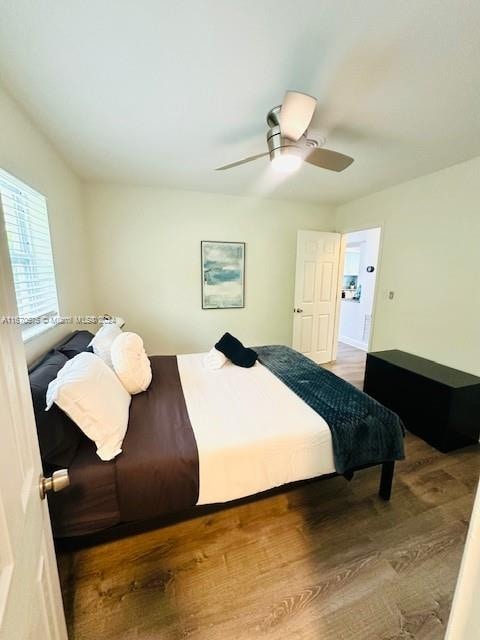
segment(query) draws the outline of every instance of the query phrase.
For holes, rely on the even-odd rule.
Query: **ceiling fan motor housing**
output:
[[[267,133],[267,141],[270,157],[270,161],[277,157],[284,154],[293,155],[293,154],[301,156],[302,155],[302,148],[300,145],[289,139],[281,136],[280,127],[277,125],[270,128]]]

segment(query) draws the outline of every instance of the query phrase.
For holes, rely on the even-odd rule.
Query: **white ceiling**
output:
[[[0,79],[83,178],[238,194],[260,194],[311,202],[342,202],[480,155],[480,2],[473,0],[141,0],[0,0]],[[329,133],[326,146],[351,155],[356,163],[339,175],[307,165],[288,179],[275,177],[266,159],[225,172],[215,172],[213,167],[265,151],[265,115],[269,108],[281,102],[285,89],[298,89],[316,96],[320,102],[313,128]]]

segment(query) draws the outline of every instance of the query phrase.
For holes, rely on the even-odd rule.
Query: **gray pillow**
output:
[[[94,336],[91,332],[84,330],[78,330],[71,334],[66,340],[56,347],[56,350],[65,355],[69,360],[82,352],[88,351],[93,353],[93,348],[88,346]]]
[[[75,423],[55,404],[49,411],[45,411],[46,403],[46,394],[49,383],[56,378],[59,371],[69,359],[66,355],[53,349],[30,371],[29,378],[40,450],[42,461],[45,467],[68,467],[72,461],[80,443],[84,436]]]

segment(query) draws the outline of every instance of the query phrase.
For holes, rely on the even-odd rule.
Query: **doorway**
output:
[[[341,298],[339,308],[339,323],[338,338],[339,346],[346,345],[365,351],[369,350],[371,339],[372,320],[379,255],[381,232],[381,227],[376,227],[347,233],[343,235],[344,254],[343,265],[341,265]]]

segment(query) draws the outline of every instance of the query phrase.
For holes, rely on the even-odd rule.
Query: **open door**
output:
[[[319,364],[331,361],[333,354],[337,300],[340,247],[341,234],[315,231],[298,231],[295,286],[293,340],[293,347]]]
[[[465,547],[448,624],[445,640],[468,640],[480,637],[480,483],[477,488],[476,498],[473,508]]]
[[[6,322],[5,318],[17,316],[16,302],[2,210],[0,205],[0,421],[1,425],[0,464],[0,640],[67,640],[67,635],[47,505],[41,498],[39,488],[41,465],[20,326]]]

